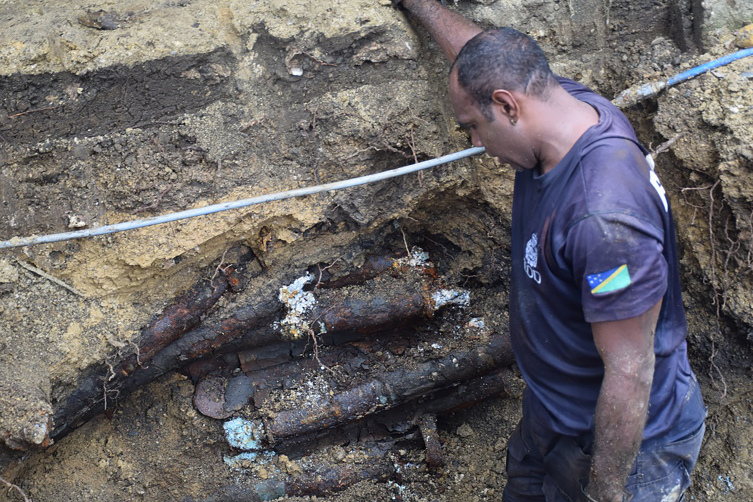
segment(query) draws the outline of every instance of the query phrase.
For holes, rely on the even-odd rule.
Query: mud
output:
[[[446,99],[446,64],[434,43],[385,0],[324,2],[239,1],[119,2],[0,2],[0,239],[97,226],[377,172],[468,147],[467,137],[456,126]],[[212,330],[233,315],[251,317],[251,305],[273,321],[279,289],[307,272],[315,275],[360,267],[370,254],[397,255],[418,245],[428,253],[442,282],[471,291],[471,305],[416,324],[415,347],[384,347],[383,365],[392,349],[416,365],[477,344],[475,336],[458,336],[460,326],[481,317],[489,328],[504,332],[512,177],[509,169],[484,156],[366,187],[253,207],[114,235],[0,252],[0,424],[7,444],[35,444],[50,408],[68,399],[87,374],[106,374],[113,362],[133,356],[147,325],[193,285],[210,279],[226,264],[243,264],[248,286],[224,296],[201,318],[201,329]],[[328,465],[343,473],[365,471],[371,457],[364,441],[389,441],[375,474],[389,479],[359,480],[339,493],[317,497],[286,496],[288,500],[499,500],[505,483],[506,440],[518,421],[523,382],[512,377],[510,397],[493,399],[436,419],[444,467],[427,458],[419,428],[344,430],[301,448],[233,468],[224,459],[239,454],[225,442],[222,421],[202,416],[193,405],[194,381],[172,370],[45,449],[31,452],[5,466],[2,477],[19,485],[33,500],[243,500],[261,483]],[[752,61],[743,60],[686,83],[627,111],[643,142],[655,151],[657,168],[675,211],[690,332],[691,364],[699,376],[709,409],[708,430],[690,496],[696,501],[753,500],[753,432],[753,306],[753,156]],[[564,0],[545,3],[520,0],[474,0],[453,6],[483,26],[512,25],[540,41],[556,72],[581,81],[609,97],[634,84],[665,78],[734,50],[734,31],[750,19],[703,24],[715,19],[709,2]],[[17,264],[30,263],[80,292],[81,296]],[[21,500],[17,492],[2,491],[0,500]],[[103,399],[117,399],[102,382]],[[327,369],[309,380],[330,378]],[[315,395],[296,388],[302,399]]]

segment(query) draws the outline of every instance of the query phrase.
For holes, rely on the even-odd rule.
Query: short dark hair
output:
[[[464,45],[451,67],[457,69],[458,83],[479,106],[486,119],[493,120],[490,108],[493,90],[500,89],[522,92],[527,95],[539,97],[545,99],[550,88],[556,81],[543,52],[537,43],[525,34],[508,27],[502,27],[485,31],[477,35]]]

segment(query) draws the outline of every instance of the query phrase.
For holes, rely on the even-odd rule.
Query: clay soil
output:
[[[104,0],[87,9],[61,2],[0,3],[2,77],[0,81],[0,239],[86,228],[377,172],[469,147],[466,135],[456,127],[446,101],[446,64],[429,38],[386,2],[344,1],[332,6],[302,2],[196,2],[133,2],[128,11]],[[512,172],[489,158],[477,158],[396,181],[109,236],[0,252],[0,430],[17,430],[48,403],[63,402],[87,374],[133,353],[148,322],[198,280],[211,278],[222,264],[239,264],[248,280],[246,290],[225,296],[201,322],[208,326],[261,299],[275,307],[279,288],[306,272],[343,271],[360,266],[367,255],[403,256],[416,245],[427,252],[445,284],[471,291],[470,306],[447,308],[435,316],[401,327],[414,338],[409,348],[391,346],[391,331],[375,334],[381,344],[379,364],[388,366],[397,358],[409,366],[472,347],[491,332],[505,333]],[[689,352],[708,406],[707,433],[687,501],[753,501],[753,153],[752,62],[739,61],[626,110],[642,141],[655,153],[657,168],[675,212],[689,330]],[[117,404],[43,450],[0,466],[1,475],[35,501],[259,501],[258,484],[324,464],[364,470],[372,461],[363,447],[371,437],[336,434],[261,462],[232,467],[224,460],[238,453],[226,441],[222,421],[203,416],[194,405],[195,384],[183,369],[168,372],[126,397],[108,395]],[[484,26],[507,23],[527,32],[542,44],[556,72],[583,82],[610,97],[631,85],[670,76],[733,50],[733,29],[719,30],[700,48],[682,47],[667,26],[669,2],[613,3],[606,23],[605,2],[518,3],[492,0],[454,6]],[[282,497],[290,501],[499,501],[505,484],[506,443],[519,418],[523,382],[512,366],[508,394],[437,418],[445,465],[430,471],[421,439],[414,431],[389,431],[392,448],[384,456],[395,468],[388,480],[363,480],[336,493]],[[335,368],[318,370],[279,399],[314,399],[319,384],[345,385],[349,379]],[[75,293],[18,264],[22,260],[74,287]],[[0,500],[22,500],[19,490],[0,490]],[[484,319],[486,332],[476,331],[472,319]],[[599,20],[583,13],[593,6]]]

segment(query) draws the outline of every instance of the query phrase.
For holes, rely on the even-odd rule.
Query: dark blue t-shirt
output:
[[[626,117],[607,100],[575,82],[560,77],[559,82],[572,96],[593,106],[599,114],[599,123],[587,130],[558,165],[542,176],[531,169],[516,173],[512,217],[512,285],[510,299],[510,328],[517,362],[531,391],[528,404],[541,424],[558,433],[577,436],[592,430],[593,416],[604,373],[604,365],[596,349],[590,323],[619,320],[638,316],[663,299],[655,337],[656,363],[644,440],[661,436],[675,424],[693,377],[686,353],[686,320],[682,303],[672,215],[664,191]]]

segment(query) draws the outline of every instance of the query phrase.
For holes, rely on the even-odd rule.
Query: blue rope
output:
[[[710,62],[703,64],[679,74],[667,80],[667,88],[689,79],[700,75],[708,71],[727,64],[745,57],[753,55],[753,48],[748,48],[732,53]]]
[[[612,101],[615,106],[622,108],[628,107],[645,99],[656,95],[666,88],[673,86],[690,79],[703,74],[708,71],[728,64],[734,61],[753,55],[753,48],[747,48],[722,57],[713,61],[703,64],[681,73],[665,81],[658,81],[627,89],[621,93]]]

